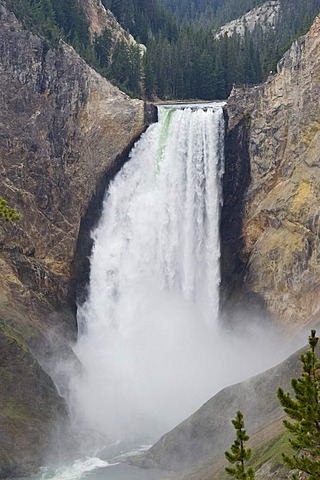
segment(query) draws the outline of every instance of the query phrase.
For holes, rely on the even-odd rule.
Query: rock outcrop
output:
[[[111,32],[111,39],[114,43],[121,40],[129,44],[134,44],[138,45],[137,43],[131,34],[122,28],[111,11],[105,8],[101,0],[81,0],[87,20],[88,20],[90,34],[92,39],[93,40],[96,35],[101,36],[106,28]],[[145,51],[145,45],[139,44],[142,51]]]
[[[227,174],[225,182],[225,206],[222,214],[223,228],[224,286],[232,290],[236,302],[247,303],[248,297],[253,298],[284,325],[291,330],[319,317],[320,305],[320,239],[319,235],[320,163],[320,16],[315,21],[309,33],[295,42],[279,63],[277,73],[269,78],[265,84],[249,88],[234,88],[227,103],[226,110],[228,118],[227,147],[227,160],[235,172],[233,183],[232,170]],[[241,215],[241,225],[232,221]],[[233,204],[238,212],[230,213]],[[237,278],[231,286],[230,277]],[[238,174],[243,170],[247,173],[243,176]],[[240,137],[243,141],[237,142]]]
[[[98,218],[104,190],[109,177],[125,161],[128,149],[145,128],[143,102],[129,98],[87,65],[71,47],[62,42],[55,49],[49,49],[42,39],[24,29],[14,15],[8,11],[4,2],[0,1],[0,195],[22,215],[18,223],[0,223],[0,316],[7,328],[12,328],[17,338],[22,338],[26,354],[20,356],[20,348],[5,343],[4,347],[12,364],[21,365],[7,375],[23,376],[26,381],[19,386],[19,378],[15,380],[16,394],[12,384],[9,390],[0,390],[0,428],[5,447],[0,452],[0,465],[20,475],[22,471],[28,472],[28,464],[39,464],[40,454],[48,443],[43,440],[49,423],[54,419],[61,406],[61,399],[41,367],[54,377],[55,371],[53,359],[57,355],[61,361],[73,355],[68,342],[76,337],[75,311],[76,277],[87,270],[75,252],[88,255],[90,250],[89,230]],[[11,395],[16,398],[17,410],[30,407],[29,418],[25,421],[17,417],[14,425],[5,409]],[[29,443],[25,456],[21,454],[19,462],[16,453]],[[1,355],[3,342],[8,338],[1,329],[0,335]],[[6,359],[1,356],[0,369],[6,369]],[[39,382],[28,380],[28,376],[37,377]],[[20,402],[27,395],[25,407]],[[35,425],[32,431],[29,427],[34,419]],[[23,384],[28,393],[24,395]]]
[[[240,36],[243,37],[246,31],[251,32],[259,25],[264,31],[269,27],[274,29],[279,18],[281,7],[280,0],[270,0],[251,10],[241,17],[222,26],[215,36],[217,38],[223,37],[224,35],[231,36],[235,33]]]
[[[0,478],[22,477],[34,473],[47,456],[50,450],[58,446],[57,438],[63,430],[62,425],[66,422],[67,413],[64,401],[58,395],[55,387],[51,379],[41,368],[32,355],[28,347],[17,334],[0,320],[0,461]]]

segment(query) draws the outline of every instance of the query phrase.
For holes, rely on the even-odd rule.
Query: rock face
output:
[[[127,151],[145,127],[143,101],[131,99],[89,67],[68,45],[61,43],[54,49],[48,49],[41,39],[23,28],[12,13],[7,10],[4,2],[0,1],[0,195],[23,216],[16,224],[0,222],[0,316],[7,328],[13,328],[17,338],[23,338],[23,348],[10,340],[7,345],[8,336],[0,331],[0,369],[11,375],[22,376],[26,381],[16,379],[16,395],[12,384],[0,392],[0,424],[1,436],[0,465],[20,475],[22,471],[28,472],[28,464],[39,464],[40,454],[47,444],[44,438],[48,425],[60,410],[65,414],[65,409],[52,383],[40,366],[55,378],[54,357],[69,358],[73,354],[68,342],[76,337],[75,318],[75,278],[87,268],[79,260],[80,246],[83,254],[88,256],[90,247],[89,228],[97,221],[105,187],[109,177],[126,158]],[[30,406],[29,418],[12,417],[3,410],[12,395],[24,397],[27,390],[26,406],[19,406],[26,412]],[[1,347],[8,353],[11,363],[17,365],[17,371],[8,372]],[[16,456],[28,445],[26,456]],[[40,364],[33,360],[29,349]]]
[[[22,220],[14,225],[1,225],[0,234],[1,258],[1,270],[0,289],[1,293],[0,312],[2,318],[11,322],[16,312],[30,321],[33,329],[46,331],[48,326],[56,324],[55,312],[60,311],[67,324],[73,323],[71,303],[72,292],[70,287],[74,273],[74,259],[81,219],[85,218],[90,201],[103,190],[106,173],[144,128],[144,110],[142,101],[130,99],[93,70],[68,45],[61,43],[57,49],[46,51],[40,39],[22,28],[14,16],[0,4],[0,125],[1,195],[22,214]],[[14,327],[21,328],[20,319]]]
[[[101,36],[106,28],[112,33],[111,39],[114,43],[118,40],[122,40],[129,44],[137,44],[132,35],[122,28],[111,11],[105,8],[101,1],[102,0],[80,0],[83,5],[85,14],[89,24],[89,29],[92,40],[96,36],[94,35]],[[145,45],[139,44],[143,52],[145,49]]]
[[[231,36],[235,33],[240,36],[244,36],[246,30],[252,32],[256,26],[261,26],[264,31],[268,27],[276,28],[275,26],[280,14],[281,6],[280,0],[270,0],[251,10],[243,16],[224,25],[215,36],[217,38],[223,37],[224,35]]]
[[[49,448],[53,448],[52,441],[67,418],[67,411],[63,400],[59,397],[52,381],[35,360],[26,344],[18,337],[14,331],[7,326],[0,319],[0,374],[1,378],[0,387],[0,478],[28,475],[35,472],[48,453]]]
[[[250,88],[234,88],[226,106],[228,121],[227,144],[227,160],[235,172],[233,183],[232,171],[227,174],[224,187],[226,202],[222,216],[223,228],[223,255],[225,266],[224,283],[230,285],[237,302],[253,296],[266,310],[288,327],[295,328],[318,317],[320,308],[320,282],[319,249],[320,153],[320,18],[318,17],[307,35],[297,40],[278,64],[278,72],[263,85]],[[241,225],[232,223],[239,213],[242,218]],[[237,282],[227,282],[233,275]],[[238,210],[231,213],[232,204]],[[247,171],[241,178],[241,170]]]

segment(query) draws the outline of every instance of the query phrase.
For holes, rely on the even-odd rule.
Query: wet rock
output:
[[[36,472],[51,450],[60,449],[57,439],[63,431],[63,426],[67,421],[67,411],[64,401],[59,395],[50,377],[46,374],[32,355],[29,348],[17,333],[6,325],[0,319],[0,374],[1,378],[0,387],[0,478],[25,476]]]

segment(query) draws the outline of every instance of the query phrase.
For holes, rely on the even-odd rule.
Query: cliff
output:
[[[138,45],[132,35],[122,28],[111,11],[105,8],[101,0],[81,0],[87,20],[88,20],[91,38],[94,39],[95,35],[101,36],[106,28],[111,32],[111,39],[114,44],[117,40],[121,40],[129,44],[136,44]],[[142,51],[145,51],[145,45],[139,44]]]
[[[74,277],[74,258],[78,240],[81,220],[85,219],[91,200],[103,190],[107,173],[144,128],[144,109],[142,101],[132,100],[91,69],[68,45],[62,43],[54,50],[46,51],[41,39],[24,30],[13,15],[0,4],[0,70],[0,119],[1,195],[22,214],[22,220],[16,224],[1,225],[0,235],[2,276],[0,281],[1,294],[4,298],[0,305],[0,315],[8,321],[14,310],[31,321],[33,329],[45,330],[56,323],[55,312],[60,311],[60,317],[73,328],[74,322],[72,307],[72,281]]]
[[[79,260],[90,253],[89,230],[98,218],[104,190],[109,177],[125,160],[129,148],[145,127],[143,102],[129,98],[87,65],[70,46],[61,41],[57,48],[49,49],[42,39],[24,29],[13,14],[6,9],[5,2],[0,2],[0,193],[21,215],[21,220],[15,224],[0,222],[0,317],[29,350],[27,355],[20,358],[15,347],[9,353],[24,365],[11,371],[16,377],[20,371],[32,375],[29,359],[33,355],[40,384],[45,375],[41,367],[55,378],[54,358],[59,357],[60,362],[73,355],[68,343],[76,337],[75,304],[77,285],[76,278],[86,281],[87,265]],[[43,436],[23,437],[25,424],[17,418],[15,429],[16,451],[31,442],[33,446],[28,449],[34,466],[40,459],[34,456],[37,448],[42,452]],[[4,391],[0,393],[0,430],[11,446],[13,431],[8,425],[3,410],[6,400]],[[44,390],[41,409],[50,411],[50,401],[61,407],[61,400],[53,384]],[[11,468],[20,473],[28,461],[24,458],[16,465],[17,458],[8,446]],[[37,398],[40,386],[33,382],[28,384],[28,397]],[[40,415],[37,426],[47,432],[46,419]],[[13,386],[10,394],[15,395],[18,404],[21,392],[18,385],[14,394]],[[5,359],[1,357],[0,369],[4,364]],[[0,342],[4,338],[1,331]]]
[[[214,37],[219,38],[225,36],[223,35],[231,36],[235,33],[240,36],[243,37],[246,31],[251,32],[259,25],[264,31],[269,27],[274,29],[280,14],[281,6],[280,0],[270,0],[251,10],[241,17],[235,20],[229,22],[221,27]]]
[[[223,271],[223,282],[225,295],[236,306],[247,304],[249,299],[279,320],[281,324],[292,330],[318,318],[320,309],[319,222],[320,177],[319,173],[320,129],[320,16],[315,21],[309,33],[295,42],[279,63],[277,73],[269,77],[265,84],[248,88],[234,88],[227,103],[226,110],[228,125],[226,144],[226,176],[224,182],[225,203],[222,214]]]

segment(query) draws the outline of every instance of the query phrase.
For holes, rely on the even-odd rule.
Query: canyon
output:
[[[56,48],[48,49],[42,39],[25,29],[12,13],[0,1],[0,194],[23,216],[18,223],[0,224],[0,335],[1,351],[7,352],[1,359],[0,369],[9,386],[0,390],[0,426],[3,442],[0,451],[0,476],[21,476],[37,471],[59,420],[65,423],[68,414],[63,395],[63,381],[58,392],[54,383],[57,373],[54,366],[57,359],[78,363],[71,347],[76,338],[76,302],[84,299],[89,266],[88,259],[92,243],[90,231],[99,219],[104,191],[110,180],[128,158],[129,149],[151,121],[150,108],[141,100],[130,98],[97,73],[66,43],[60,42]],[[307,35],[295,41],[278,65],[277,73],[270,75],[265,84],[253,87],[235,86],[225,106],[225,114],[227,123],[223,188],[224,203],[221,215],[222,267],[222,306],[230,323],[234,309],[247,311],[247,306],[271,319],[290,336],[302,328],[318,322],[320,304],[319,223],[320,176],[319,170],[320,132],[320,20],[319,16]],[[94,22],[94,3],[87,0],[87,7],[92,19],[92,33],[99,31],[99,24]],[[32,407],[35,396],[38,400],[37,408]],[[23,449],[23,458],[17,454]]]

